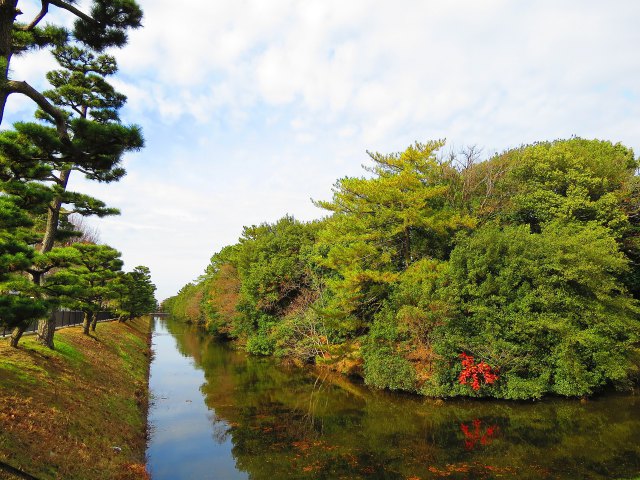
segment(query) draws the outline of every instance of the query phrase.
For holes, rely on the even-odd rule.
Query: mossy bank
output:
[[[124,323],[116,322],[100,323],[91,336],[83,335],[80,327],[62,329],[55,334],[56,350],[52,351],[37,344],[34,337],[25,338],[18,349],[11,348],[8,342],[0,340],[0,462],[19,469],[39,479],[121,479],[146,478],[145,459],[151,319],[145,317]],[[0,478],[14,478],[1,469]]]

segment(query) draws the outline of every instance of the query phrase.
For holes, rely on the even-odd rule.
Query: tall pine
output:
[[[19,21],[22,13],[20,0],[0,0],[0,123],[2,122],[5,106],[9,95],[16,93],[27,96],[41,108],[54,118],[58,133],[63,140],[68,140],[66,116],[26,79],[15,79],[10,77],[12,56],[23,55],[38,49],[61,47],[77,41],[82,47],[100,51],[110,47],[121,47],[127,43],[127,30],[141,27],[142,11],[135,0],[93,0],[88,11],[84,11],[76,5],[75,0],[41,0],[41,9],[28,23]],[[48,23],[42,27],[43,21],[49,16],[50,10],[63,10],[75,20],[73,28],[70,30],[62,26]]]
[[[72,214],[105,216],[119,213],[116,209],[108,208],[102,201],[84,194],[67,190],[70,175],[75,171],[84,175],[87,179],[103,182],[117,181],[126,173],[121,165],[122,156],[127,152],[139,149],[144,145],[140,127],[124,125],[120,122],[118,111],[124,104],[126,97],[118,92],[106,81],[106,77],[114,74],[117,70],[116,60],[111,55],[98,55],[91,51],[77,46],[66,46],[55,49],[54,55],[62,68],[51,72],[46,76],[54,88],[43,93],[65,115],[69,133],[68,142],[60,138],[55,127],[55,118],[43,109],[35,113],[44,123],[16,123],[15,128],[20,141],[26,144],[32,153],[49,171],[46,181],[50,182],[53,190],[52,198],[48,203],[42,241],[38,246],[39,254],[46,254],[54,248],[55,242],[64,238],[69,233],[60,228],[62,217]],[[53,349],[53,335],[55,326],[51,316],[38,322],[38,341]],[[31,273],[34,284],[41,284],[47,270],[39,271],[35,268]]]

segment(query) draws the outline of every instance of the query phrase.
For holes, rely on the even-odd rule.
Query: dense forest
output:
[[[321,221],[301,222],[288,215],[274,223],[245,227],[238,242],[213,255],[204,275],[164,302],[164,308],[179,319],[200,324],[212,334],[232,340],[252,354],[278,356],[306,363],[314,363],[348,374],[362,376],[368,385],[438,397],[467,396],[533,400],[545,395],[588,396],[608,388],[629,389],[639,380],[640,212],[639,164],[631,148],[605,141],[573,138],[522,146],[481,161],[478,149],[469,148],[459,153],[445,153],[443,141],[418,143],[397,154],[373,154],[363,177],[338,179],[331,200],[314,202],[329,213]]]

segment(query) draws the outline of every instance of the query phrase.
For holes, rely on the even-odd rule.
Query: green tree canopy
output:
[[[332,200],[314,202],[331,214],[321,221],[303,225],[288,219],[246,228],[240,241],[215,255],[200,282],[188,285],[166,305],[179,316],[187,312],[215,333],[240,339],[250,353],[285,355],[304,361],[317,361],[344,372],[361,374],[368,385],[445,397],[461,395],[521,399],[547,395],[586,396],[611,387],[627,388],[640,377],[639,269],[640,249],[640,184],[635,156],[629,148],[606,141],[573,138],[513,148],[480,163],[476,147],[442,156],[443,142],[417,143],[399,154],[370,154],[373,163],[364,177],[340,179],[335,185]]]
[[[41,227],[43,236],[38,242],[38,252],[43,253],[51,252],[55,244],[77,234],[70,223],[67,228],[60,228],[70,214],[106,216],[118,213],[117,209],[107,207],[104,202],[85,194],[68,190],[67,185],[73,170],[82,174],[88,179],[103,182],[118,181],[125,173],[121,163],[124,153],[142,148],[143,140],[139,127],[122,125],[119,120],[118,112],[126,98],[115,91],[105,78],[117,71],[115,59],[109,55],[98,55],[74,45],[67,45],[54,49],[54,56],[63,68],[49,73],[48,78],[54,88],[43,93],[66,116],[68,137],[64,138],[50,124],[55,123],[55,118],[47,112],[41,110],[35,115],[44,121],[40,123],[17,122],[14,126],[15,130],[0,132],[0,158],[6,180],[1,186],[4,191],[20,198],[32,197],[47,201],[45,213],[46,219]],[[43,319],[38,329],[40,341],[52,348],[54,327],[51,319]],[[46,271],[29,271],[35,283],[40,283]],[[30,176],[32,181],[23,181]]]
[[[583,225],[556,221],[545,225],[540,233],[531,233],[528,227],[487,225],[459,241],[451,256],[446,287],[440,293],[456,310],[436,331],[436,348],[444,363],[452,364],[462,352],[470,354],[500,370],[500,381],[497,387],[490,387],[490,394],[508,398],[538,398],[547,393],[566,395],[588,395],[608,384],[624,382],[628,377],[640,332],[638,305],[619,283],[618,276],[628,269],[628,263],[608,229],[594,223]],[[469,394],[468,389],[455,383],[456,371],[443,368],[436,379],[449,387],[448,394]]]
[[[326,281],[334,298],[334,313],[339,316],[338,311],[348,315],[345,328],[357,329],[370,322],[390,292],[391,284],[398,279],[398,274],[420,259],[426,258],[447,259],[453,236],[457,231],[472,228],[475,224],[475,218],[452,207],[450,194],[453,187],[452,172],[448,164],[438,159],[436,155],[445,142],[430,142],[425,144],[416,143],[403,152],[389,155],[369,154],[375,165],[367,169],[373,177],[343,178],[336,183],[332,201],[317,201],[316,205],[333,212],[320,236],[319,248],[323,254],[322,265],[337,273]]]
[[[41,10],[28,23],[19,21],[19,17],[22,13],[19,0],[0,0],[0,124],[3,117],[4,110],[8,96],[14,93],[25,95],[35,102],[39,107],[53,117],[59,134],[62,139],[67,138],[66,127],[66,116],[48,101],[46,97],[30,85],[28,79],[17,80],[10,78],[10,70],[11,60],[14,55],[24,55],[36,49],[62,47],[74,41],[84,48],[100,51],[110,47],[122,47],[127,41],[127,30],[141,26],[142,11],[134,0],[93,0],[88,11],[84,11],[76,5],[76,1],[50,0],[41,0]],[[63,11],[75,19],[74,28],[70,30],[62,26],[49,23],[42,27],[41,23],[48,15],[52,7]]]
[[[81,310],[85,313],[84,333],[88,335],[90,326],[94,331],[96,324],[96,314],[105,309],[108,301],[117,297],[118,293],[116,280],[123,264],[120,252],[108,246],[76,243],[66,249],[73,252],[72,263],[67,267],[57,271],[46,278],[45,288],[67,306]]]
[[[113,286],[117,293],[115,299],[115,304],[118,314],[122,320],[125,320],[138,317],[151,312],[157,308],[157,302],[154,295],[156,289],[155,285],[151,282],[151,276],[149,268],[145,266],[137,266],[130,272],[123,273],[118,277],[117,282]]]

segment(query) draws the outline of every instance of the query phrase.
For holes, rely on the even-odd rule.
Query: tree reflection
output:
[[[189,330],[183,325],[172,326],[181,351],[191,356],[206,375],[201,391],[211,412],[212,435],[216,442],[231,442],[237,469],[247,472],[251,479],[334,479],[383,478],[387,479],[468,478],[627,478],[640,475],[640,397],[611,396],[582,404],[572,401],[551,400],[535,403],[464,401],[436,402],[417,397],[376,391],[327,372],[286,366],[274,360],[251,357]]]
[[[498,425],[485,426],[483,427],[481,419],[474,419],[471,425],[464,423],[460,423],[460,428],[464,436],[464,445],[466,450],[474,450],[478,446],[487,446],[491,444],[499,429]]]

